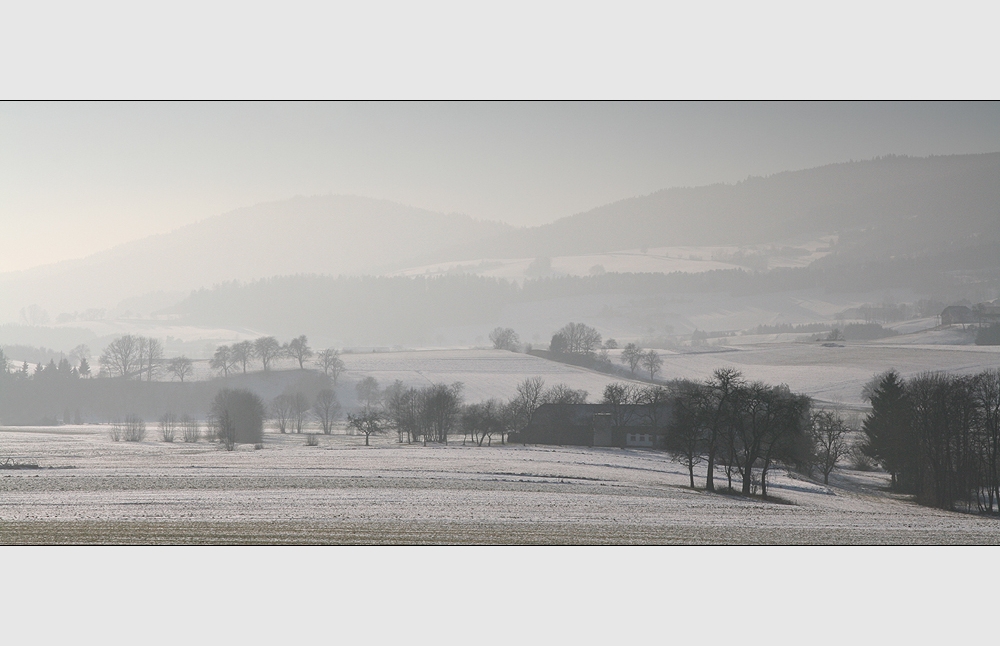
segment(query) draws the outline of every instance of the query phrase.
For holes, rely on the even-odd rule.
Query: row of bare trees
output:
[[[925,373],[906,380],[893,370],[877,376],[864,390],[873,409],[864,422],[864,450],[890,473],[892,486],[902,492],[914,494],[919,503],[949,510],[962,503],[970,510],[974,504],[981,512],[1000,513],[1000,370],[992,370],[973,375],[958,376],[939,373]]]
[[[307,360],[314,359],[313,364],[322,369],[336,384],[345,367],[338,350],[330,348],[317,353],[312,350],[305,335],[301,335],[282,345],[274,336],[264,336],[252,341],[247,340],[228,345],[218,346],[209,362],[210,367],[221,372],[226,376],[239,369],[244,375],[258,360],[263,371],[269,372],[276,361],[284,358],[297,360],[300,369],[305,369]]]

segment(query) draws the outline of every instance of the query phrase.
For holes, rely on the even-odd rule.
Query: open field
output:
[[[377,438],[372,447],[363,447],[363,438],[344,435],[320,436],[320,447],[306,447],[304,436],[268,434],[262,451],[244,445],[230,454],[209,443],[112,443],[101,426],[48,430],[0,429],[0,455],[38,462],[39,469],[0,470],[0,543],[213,543],[324,544],[328,543],[649,544],[945,543],[1000,544],[1000,520],[924,508],[884,491],[885,475],[842,471],[829,487],[782,472],[773,479],[773,502],[688,490],[683,467],[656,451],[542,446],[462,447],[460,436],[446,446],[398,445],[392,436]]]
[[[794,391],[804,393],[822,401],[858,405],[863,403],[861,395],[862,387],[875,374],[895,367],[905,378],[929,371],[943,371],[959,374],[971,374],[1000,367],[1000,346],[958,346],[893,344],[880,342],[859,343],[841,342],[834,347],[826,347],[818,343],[768,343],[732,347],[720,346],[708,347],[700,352],[681,352],[659,351],[664,361],[659,378],[705,379],[718,367],[733,367],[742,371],[745,377],[775,384],[785,383]]]

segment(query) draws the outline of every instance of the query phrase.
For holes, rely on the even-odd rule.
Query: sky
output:
[[[736,182],[749,177],[889,154],[917,155],[1000,152],[1000,103],[896,103],[498,102],[170,103],[58,103],[0,102],[0,217],[3,239],[0,273],[78,257],[245,206],[303,195],[354,194],[523,226],[538,225],[614,201],[672,187]]]

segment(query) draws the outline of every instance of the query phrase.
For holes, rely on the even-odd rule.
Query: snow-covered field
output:
[[[269,434],[261,451],[245,446],[229,453],[210,443],[113,443],[101,427],[64,427],[60,429],[0,429],[0,455],[38,462],[39,470],[0,470],[0,542],[225,543],[698,543],[721,544],[772,543],[1000,543],[1000,524],[994,519],[924,508],[884,491],[885,475],[847,471],[836,473],[830,486],[778,472],[771,486],[774,502],[688,490],[685,470],[663,453],[653,451],[543,446],[462,447],[460,438],[446,446],[400,445],[387,435],[365,448],[361,437],[341,435],[322,436],[318,447],[306,447],[304,436]]]
[[[895,367],[905,378],[929,371],[946,371],[958,374],[970,374],[1000,367],[1000,346],[985,346],[891,345],[887,343],[859,343],[841,342],[835,348],[816,343],[764,344],[734,348],[714,347],[698,353],[677,353],[661,352],[664,361],[660,378],[675,378],[704,379],[718,367],[734,367],[742,371],[747,378],[774,383],[787,383],[791,389],[825,401],[860,405],[862,386],[876,374]]]
[[[506,399],[515,395],[517,385],[528,377],[543,377],[547,387],[562,383],[572,388],[586,390],[592,399],[599,399],[607,384],[622,379],[581,368],[545,360],[531,355],[496,350],[469,349],[465,350],[433,350],[394,352],[376,352],[341,355],[346,367],[345,377],[347,381],[355,381],[367,376],[373,376],[383,388],[398,379],[408,386],[423,387],[433,384],[464,383],[463,394],[467,404],[495,397]]]

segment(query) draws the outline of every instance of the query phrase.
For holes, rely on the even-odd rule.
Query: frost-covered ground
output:
[[[856,343],[844,342],[830,348],[817,343],[764,344],[734,348],[711,347],[702,352],[673,353],[661,352],[663,363],[660,378],[675,378],[704,379],[718,367],[734,367],[742,371],[747,378],[788,384],[792,390],[826,401],[861,404],[861,388],[875,374],[895,367],[905,378],[929,371],[946,371],[958,374],[971,374],[1000,367],[1000,346],[893,345],[878,343]]]
[[[497,350],[468,349],[464,350],[433,350],[394,352],[374,352],[341,355],[346,368],[345,377],[347,381],[359,380],[366,376],[373,376],[383,388],[398,379],[408,386],[423,387],[433,384],[447,384],[462,382],[465,401],[471,403],[495,397],[506,399],[515,395],[517,385],[528,377],[543,377],[547,386],[563,383],[574,389],[586,390],[593,399],[599,399],[606,385],[621,378],[524,354]]]
[[[318,447],[306,447],[304,436],[267,434],[264,450],[241,447],[231,454],[209,443],[112,443],[101,427],[65,427],[61,429],[0,429],[0,454],[37,462],[41,469],[0,470],[0,542],[223,543],[698,543],[721,544],[778,543],[1000,543],[998,520],[924,508],[884,491],[885,475],[844,471],[828,486],[781,472],[776,474],[770,489],[775,502],[688,490],[685,469],[664,454],[654,451],[543,446],[463,447],[459,437],[446,446],[398,445],[393,437],[380,437],[368,448],[360,436],[322,436]]]

